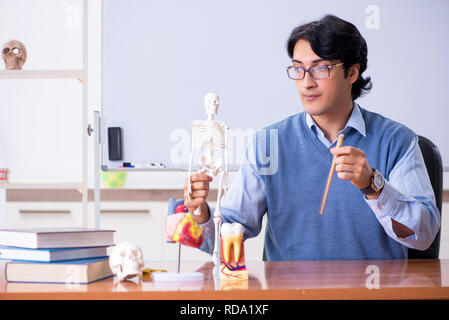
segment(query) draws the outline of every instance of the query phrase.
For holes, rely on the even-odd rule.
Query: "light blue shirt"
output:
[[[430,199],[435,205],[435,198],[431,184],[420,148],[419,148],[417,136],[410,145],[407,151],[394,167],[379,197],[372,200],[364,198],[385,231],[391,238],[408,247],[415,249],[424,250],[432,243],[434,236],[440,225],[440,215],[436,206],[426,206],[422,200]],[[262,226],[262,216],[266,213],[267,207],[265,186],[255,165],[255,152],[248,143],[249,147],[245,155],[245,160],[233,181],[228,192],[222,200],[221,205],[244,216],[245,226],[244,239],[257,236]],[[345,128],[339,132],[344,134],[351,127],[356,130],[362,135],[366,137],[365,123],[359,106],[355,102],[353,110]],[[311,116],[306,114],[306,123],[317,139],[329,149],[335,147],[336,141],[331,143],[324,135],[322,131],[315,123]],[[207,252],[211,253],[213,249],[214,229],[213,218],[203,225],[205,236],[205,240],[200,249]],[[415,233],[411,236],[404,238],[397,237],[392,228],[392,219],[406,226]]]

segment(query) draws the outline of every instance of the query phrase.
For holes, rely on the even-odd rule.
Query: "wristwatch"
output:
[[[384,186],[385,182],[384,178],[381,173],[377,170],[373,168],[372,169],[372,173],[371,177],[370,184],[367,188],[360,189],[363,194],[368,195],[376,193],[380,191],[381,191]]]

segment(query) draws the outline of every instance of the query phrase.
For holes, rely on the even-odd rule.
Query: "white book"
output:
[[[110,277],[113,275],[109,265],[109,257],[97,258],[81,259],[51,262],[8,261],[3,262],[5,270],[0,270],[4,272],[7,282],[31,282],[54,283],[88,283]]]
[[[68,227],[64,228],[35,228],[13,229],[0,229],[0,245],[7,246],[30,248],[63,248],[86,247],[109,246],[114,244],[113,239],[114,230],[108,230],[84,228],[72,227]]]
[[[5,259],[22,260],[31,261],[50,262],[67,260],[99,257],[103,257],[107,256],[107,246],[97,247],[66,248],[33,249],[16,247],[0,246],[0,259]]]

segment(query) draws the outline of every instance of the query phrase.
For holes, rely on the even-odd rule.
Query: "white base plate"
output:
[[[168,272],[161,272],[159,273],[153,273],[152,276],[153,281],[157,282],[168,281],[175,282],[179,282],[192,281],[190,282],[203,281],[204,277],[203,273],[197,272],[184,273]]]

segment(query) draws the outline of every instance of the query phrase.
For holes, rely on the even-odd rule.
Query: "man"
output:
[[[417,135],[405,126],[362,108],[354,100],[371,89],[370,79],[362,76],[367,66],[367,45],[355,26],[330,14],[320,20],[297,27],[292,32],[286,47],[293,64],[287,70],[289,77],[294,80],[305,111],[259,131],[246,151],[245,160],[222,202],[222,216],[224,222],[240,222],[244,228],[244,239],[253,237],[260,233],[263,215],[267,212],[267,225],[265,237],[265,248],[268,260],[395,259],[407,258],[407,247],[424,250],[430,246],[439,228],[440,220],[431,185],[418,143]],[[200,206],[200,214],[194,218],[204,226],[205,241],[200,249],[210,253],[213,249],[214,228],[210,209],[206,202],[211,177],[194,173],[191,177],[192,193],[189,200],[185,189],[185,204],[192,210]],[[265,175],[264,165],[259,159],[260,147],[275,143],[277,151],[277,171]],[[335,155],[337,178],[332,181],[323,216],[318,213],[332,160]],[[337,137],[340,133],[344,134],[343,146],[335,149]],[[175,224],[182,216],[168,218],[167,225]],[[272,139],[269,132],[274,130],[277,134]]]

